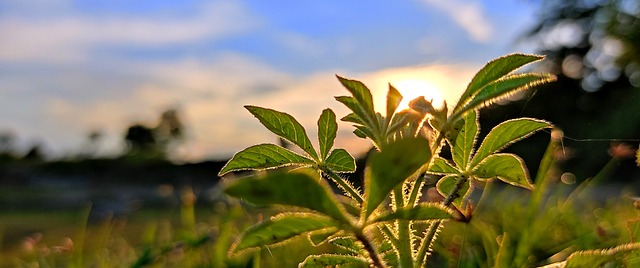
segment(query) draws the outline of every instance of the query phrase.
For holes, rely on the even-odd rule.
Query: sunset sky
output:
[[[242,106],[248,104],[272,108],[292,114],[304,125],[315,140],[317,118],[326,107],[334,109],[339,117],[346,115],[346,110],[332,98],[347,93],[335,79],[335,74],[361,80],[375,92],[378,104],[383,98],[389,81],[407,95],[418,96],[413,87],[422,87],[427,98],[446,98],[450,104],[482,64],[495,57],[512,52],[533,52],[532,46],[518,43],[517,39],[535,22],[536,1],[471,0],[343,1],[289,1],[103,0],[0,0],[0,132],[13,132],[22,151],[35,143],[41,143],[50,156],[64,156],[81,152],[89,132],[97,130],[105,134],[100,151],[107,155],[122,152],[124,130],[134,123],[154,124],[161,112],[169,108],[177,108],[187,128],[187,140],[175,157],[186,161],[229,157],[235,152],[256,143],[276,142],[276,138],[261,126]],[[367,149],[366,143],[353,137],[349,124],[341,124],[337,144],[357,155]]]

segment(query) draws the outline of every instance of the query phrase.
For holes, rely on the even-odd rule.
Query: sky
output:
[[[101,131],[100,154],[116,155],[124,149],[123,137],[127,127],[138,122],[152,126],[164,110],[176,108],[186,128],[186,139],[172,157],[177,160],[194,161],[225,158],[253,144],[278,142],[276,138],[242,107],[248,104],[276,109],[293,115],[305,126],[312,140],[316,139],[316,120],[324,108],[332,108],[340,118],[349,112],[332,97],[347,94],[334,75],[361,80],[374,92],[376,107],[382,110],[388,83],[394,84],[409,100],[422,94],[431,99],[453,103],[476,71],[486,62],[501,55],[514,52],[534,53],[531,46],[516,41],[535,22],[536,8],[534,1],[472,0],[341,1],[159,0],[0,0],[0,132],[13,133],[20,151],[39,143],[50,157],[62,157],[84,152],[91,131]],[[368,149],[369,143],[354,136],[350,124],[340,123],[336,146],[345,148],[356,155]]]

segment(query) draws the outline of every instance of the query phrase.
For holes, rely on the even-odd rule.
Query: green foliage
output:
[[[232,252],[238,252],[248,248],[257,247],[278,243],[307,232],[323,229],[330,227],[334,227],[338,225],[335,221],[327,217],[306,213],[296,213],[294,214],[280,214],[258,224],[245,231],[242,237],[232,250]]]
[[[484,179],[497,178],[507,183],[529,189],[534,189],[530,182],[529,177],[522,159],[515,155],[511,154],[494,154],[484,159],[476,168],[473,173],[477,178]]]
[[[299,265],[300,268],[317,268],[334,267],[338,266],[343,267],[367,267],[369,266],[368,262],[365,258],[357,256],[346,255],[328,254],[324,254],[322,255],[312,255],[306,258],[304,262]]]
[[[297,120],[288,114],[269,109],[248,105],[244,107],[250,112],[268,129],[285,140],[287,140],[296,145],[313,158],[318,160],[318,156],[313,148],[304,128],[302,126]]]
[[[447,107],[437,109],[422,97],[410,102],[411,110],[396,111],[402,99],[400,92],[390,84],[387,95],[385,116],[375,111],[371,92],[362,82],[337,76],[338,80],[349,92],[351,96],[339,96],[335,99],[352,111],[340,120],[354,124],[354,134],[361,138],[368,138],[377,149],[367,160],[364,178],[364,194],[336,173],[355,171],[354,158],[344,149],[332,149],[337,132],[336,115],[329,109],[324,109],[318,121],[319,152],[313,149],[303,127],[289,114],[249,105],[245,107],[271,132],[299,146],[309,157],[272,145],[261,145],[245,149],[232,158],[220,174],[240,170],[262,170],[293,165],[307,169],[242,178],[228,184],[224,192],[258,205],[284,205],[313,210],[302,214],[283,214],[258,224],[244,233],[234,251],[287,242],[291,238],[306,233],[313,244],[320,245],[326,241],[349,253],[345,255],[329,254],[309,256],[299,267],[319,267],[336,266],[345,267],[374,266],[423,267],[440,225],[447,220],[469,221],[472,208],[464,205],[476,181],[484,182],[493,178],[528,189],[533,189],[526,168],[518,156],[497,153],[508,145],[552,125],[544,121],[526,118],[507,121],[495,127],[487,136],[474,154],[479,128],[478,109],[511,94],[554,79],[552,75],[531,73],[513,74],[515,69],[543,58],[535,55],[513,54],[489,62],[474,78],[451,113]],[[446,175],[437,182],[436,189],[446,198],[442,204],[419,201],[419,197],[424,188],[424,172]],[[319,174],[335,183],[352,201],[334,197]],[[449,143],[453,157],[452,162],[438,154],[445,140]],[[431,227],[425,230],[419,223],[428,223]],[[429,122],[433,129],[425,128],[425,121]],[[381,206],[390,198],[391,206]],[[425,231],[424,236],[413,235]],[[371,230],[379,230],[381,234],[377,234]],[[378,242],[382,234],[384,242]]]
[[[336,121],[336,116],[334,112],[329,109],[324,109],[319,119],[318,124],[318,134],[320,150],[320,155],[322,159],[325,159],[333,146],[334,141],[336,137],[338,127]]]
[[[304,172],[278,173],[272,173],[262,177],[249,177],[233,181],[225,187],[225,193],[231,196],[243,199],[258,205],[287,205],[310,209],[324,214],[341,222],[349,222],[342,206],[333,195],[328,185],[321,180],[318,180],[318,175],[309,171]]]
[[[475,166],[491,154],[503,149],[507,146],[513,143],[529,136],[540,130],[552,127],[550,123],[544,121],[528,118],[521,118],[506,121],[493,128],[486,137],[478,149],[471,163],[471,166]]]
[[[367,218],[380,204],[389,194],[391,190],[403,182],[408,177],[417,171],[419,168],[430,160],[431,153],[428,149],[429,144],[427,140],[422,138],[407,138],[391,144],[382,151],[371,156],[368,161],[367,165],[369,168],[365,175],[365,195],[367,196],[366,203],[363,208],[363,218]]]
[[[474,77],[461,97],[454,111],[454,113],[466,106],[471,100],[475,96],[484,88],[493,83],[505,77],[505,76],[526,64],[543,59],[543,56],[520,54],[511,54],[493,60],[486,64]],[[465,107],[472,110],[475,107]],[[487,99],[482,101],[488,101]]]
[[[235,154],[227,164],[220,171],[219,175],[222,176],[231,171],[250,170],[261,170],[282,167],[296,164],[306,166],[313,165],[314,161],[306,157],[289,150],[273,144],[261,144],[249,147]]]
[[[456,218],[454,211],[446,207],[439,204],[433,203],[427,203],[412,207],[407,207],[398,209],[392,212],[388,212],[379,216],[375,218],[372,222],[379,222],[401,220],[421,221],[425,221],[443,219],[451,219]]]

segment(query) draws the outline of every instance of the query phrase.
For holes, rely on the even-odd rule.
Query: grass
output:
[[[0,232],[1,238],[0,267],[129,267],[137,264],[147,267],[294,267],[308,255],[324,252],[336,252],[332,246],[324,244],[317,248],[312,246],[306,237],[299,237],[292,244],[271,246],[229,258],[226,251],[242,229],[275,212],[239,204],[217,203],[197,208],[185,206],[179,209],[142,209],[125,217],[108,217],[98,221],[86,220],[88,210],[54,211],[32,211],[0,213]],[[567,191],[568,186],[559,183],[550,187],[551,191],[540,205],[533,220],[527,223],[526,217],[514,217],[510,215],[524,215],[528,209],[530,197],[526,191],[514,193],[513,189],[503,190],[499,184],[486,186],[484,196],[492,196],[492,200],[482,200],[470,223],[453,223],[443,230],[435,247],[436,251],[430,262],[431,267],[495,267],[501,261],[510,263],[517,262],[518,254],[524,254],[524,265],[529,266],[540,265],[563,259],[572,252],[585,249],[605,248],[637,240],[640,236],[640,214],[631,201],[623,197],[612,197],[604,202],[589,201],[588,195],[580,196],[579,191]],[[526,233],[530,237],[523,253],[518,253]]]

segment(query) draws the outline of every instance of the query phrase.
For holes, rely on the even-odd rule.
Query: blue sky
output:
[[[531,52],[531,46],[516,43],[516,38],[535,22],[535,6],[530,1],[466,0],[439,1],[435,0],[377,1],[301,1],[91,0],[0,0],[0,131],[14,132],[22,149],[40,141],[49,153],[60,156],[80,152],[89,132],[97,129],[105,134],[100,150],[106,154],[117,154],[123,148],[122,135],[127,126],[137,122],[153,124],[161,111],[176,106],[187,126],[188,138],[173,157],[188,160],[225,157],[252,144],[276,140],[241,106],[247,104],[276,108],[294,115],[314,134],[316,120],[323,108],[331,107],[340,116],[347,112],[331,96],[345,94],[333,76],[338,74],[363,80],[382,99],[387,82],[410,85],[422,85],[429,94],[438,94],[451,102],[477,69],[490,59],[511,52]],[[349,125],[342,124],[337,145],[346,147],[356,154],[366,149],[366,144],[351,137]]]

